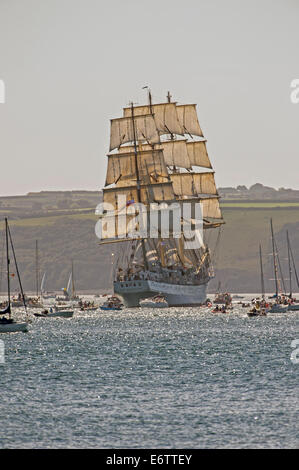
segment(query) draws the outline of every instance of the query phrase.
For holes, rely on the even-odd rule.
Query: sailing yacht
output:
[[[112,243],[122,243],[120,253],[114,268],[114,292],[121,296],[127,307],[136,307],[144,299],[160,294],[164,296],[169,306],[202,305],[205,301],[208,282],[214,276],[211,261],[210,249],[196,227],[193,238],[202,241],[195,248],[190,241],[186,227],[189,223],[198,228],[199,218],[204,234],[224,224],[219,203],[219,196],[216,188],[213,169],[207,152],[206,141],[199,123],[195,104],[179,104],[171,101],[171,96],[168,91],[167,102],[153,104],[150,90],[148,94],[149,104],[140,106],[131,105],[124,108],[122,117],[111,120],[110,143],[106,181],[103,191],[103,202],[112,209],[102,211],[99,221],[101,244]],[[172,231],[165,235],[161,226],[161,220],[173,204],[183,216],[177,215],[178,228],[174,229],[175,209],[172,215]],[[159,208],[154,233],[145,229],[145,221],[151,218],[157,205]],[[201,203],[202,216],[198,218],[195,208]],[[189,202],[190,215],[184,216],[184,209]]]
[[[64,301],[79,300],[79,296],[76,295],[75,289],[74,274],[73,261],[72,261],[70,274],[68,280],[67,287],[63,289],[63,291],[64,297],[60,297],[58,296],[57,295],[56,300],[60,301]]]
[[[7,218],[5,218],[5,229],[6,251],[7,277],[7,294],[8,298],[7,305],[4,309],[0,311],[0,333],[21,332],[28,332],[28,322],[19,322],[12,318],[12,314],[10,290],[10,258],[9,245],[11,246],[19,283],[24,306],[26,312],[26,303],[24,294],[21,282],[18,268],[15,253],[11,235],[10,230],[8,224]]]
[[[288,310],[291,311],[295,311],[299,310],[299,304],[295,302],[293,298],[292,283],[292,272],[293,274],[292,266],[293,264],[293,267],[297,284],[298,289],[299,287],[299,280],[295,264],[294,258],[291,247],[289,237],[288,230],[287,233],[287,240],[288,256],[289,276],[290,291],[289,296],[290,302],[288,306]]]
[[[46,280],[46,273],[45,271],[42,277],[40,288],[40,292],[42,300],[47,299],[55,299],[56,295],[54,292],[50,292],[45,290]]]
[[[265,290],[264,277],[263,270],[262,253],[262,249],[260,244],[259,246],[260,267],[261,285],[261,287],[262,301],[256,301],[254,307],[246,314],[250,317],[261,316],[265,316],[267,315],[267,311],[265,299]]]
[[[278,252],[276,242],[274,236],[273,223],[271,217],[270,222],[271,235],[273,254],[273,267],[274,271],[275,289],[275,293],[273,297],[274,299],[275,297],[275,302],[271,307],[271,308],[268,313],[285,313],[287,310],[287,306],[283,306],[281,303],[281,298],[279,294],[279,291],[281,291],[280,284],[280,280],[278,277],[278,267],[280,268],[280,272],[281,272],[281,268],[278,256]]]

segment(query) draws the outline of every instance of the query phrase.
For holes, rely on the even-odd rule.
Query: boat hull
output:
[[[271,313],[285,313],[287,311],[288,307],[272,306],[268,312]]]
[[[194,306],[203,304],[206,300],[206,292],[207,284],[197,285],[187,285],[171,284],[148,280],[133,280],[131,281],[118,281],[114,282],[114,292],[121,296],[126,307],[138,307],[140,301],[157,294],[162,294],[165,298],[169,306]]]
[[[287,310],[290,311],[298,311],[299,309],[299,304],[295,304],[293,305],[289,305]]]
[[[95,311],[99,308],[97,307],[88,307],[84,308],[80,308],[80,311],[88,312],[91,311]]]
[[[268,315],[266,313],[256,312],[247,312],[248,317],[264,316]]]
[[[116,311],[122,310],[122,307],[107,307],[101,306],[100,309],[105,311],[112,310],[118,310]]]
[[[148,301],[148,302],[143,301],[140,303],[140,307],[144,308],[167,308],[168,306],[168,304],[167,303],[159,302],[152,302]]]
[[[61,309],[61,311],[45,313],[41,313],[33,314],[37,317],[48,318],[58,317],[63,318],[70,318],[72,317],[74,312],[72,311],[62,311]]]
[[[59,311],[47,314],[48,317],[56,317],[71,318],[73,315],[74,311],[70,311],[66,310],[66,311],[59,310]]]
[[[25,321],[25,323],[12,322],[14,323],[0,324],[0,333],[22,332],[29,332],[28,325]]]

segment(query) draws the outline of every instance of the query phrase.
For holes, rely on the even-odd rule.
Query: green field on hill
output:
[[[72,260],[74,260],[76,283],[77,290],[92,290],[107,291],[111,288],[112,280],[111,268],[112,264],[111,252],[117,253],[118,246],[113,245],[99,246],[95,233],[95,225],[98,219],[89,205],[85,208],[58,212],[51,216],[49,212],[40,215],[27,213],[25,218],[12,211],[10,223],[25,290],[35,290],[35,241],[39,240],[41,276],[46,271],[47,290],[58,290],[66,286]],[[281,203],[230,202],[222,204],[223,214],[226,224],[222,227],[219,244],[214,257],[214,261],[216,277],[210,282],[209,291],[214,291],[219,281],[224,289],[233,292],[256,292],[260,289],[258,250],[261,242],[264,254],[266,289],[273,290],[273,282],[268,280],[273,276],[271,264],[270,234],[269,223],[272,217],[278,246],[281,253],[281,261],[286,278],[286,229],[288,229],[299,272],[299,209],[299,204]],[[207,241],[213,250],[218,230],[207,232]],[[3,230],[0,236],[0,250],[4,241]],[[4,223],[0,221],[0,229],[4,228]],[[0,288],[4,289],[3,279]]]
[[[233,202],[235,201],[226,202],[222,201],[221,203],[221,207],[226,208],[286,208],[290,207],[294,208],[298,207],[299,209],[299,202],[295,202],[275,201],[266,201],[262,202],[248,201],[241,202],[239,201]]]

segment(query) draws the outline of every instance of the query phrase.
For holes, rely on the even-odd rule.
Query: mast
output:
[[[152,103],[152,97],[150,89],[148,89],[148,95],[149,103],[150,113],[153,114]]]
[[[264,278],[263,270],[262,255],[262,249],[260,244],[259,246],[260,262],[261,280],[261,288],[262,298],[264,301],[265,297],[265,293]]]
[[[74,278],[73,262],[73,261],[72,259],[71,268],[72,284],[72,297],[75,297],[75,293]]]
[[[294,258],[293,254],[289,237],[289,234],[287,230],[288,246],[288,251],[290,258],[289,265],[290,273],[292,272],[291,269],[291,265],[290,267],[291,262],[292,262],[294,270],[296,280],[297,284],[297,287],[299,287],[299,280],[296,267]],[[290,286],[290,292],[291,290],[291,284]],[[290,275],[290,280],[291,278],[291,273]]]
[[[167,102],[170,103],[171,103],[171,97],[172,97],[169,91],[167,93]],[[174,141],[174,137],[173,133],[170,133],[170,140],[171,142]],[[176,172],[177,170],[176,165],[173,165],[173,172]]]
[[[36,295],[38,298],[39,294],[39,268],[38,251],[38,240],[36,240],[35,256],[36,258]]]
[[[23,302],[26,313],[27,313],[27,309],[25,297],[22,285],[19,271],[17,261],[13,243],[11,233],[7,223],[7,231],[9,238],[12,250],[14,261],[18,279]],[[9,310],[9,315],[10,313],[10,308]]]
[[[287,243],[288,257],[289,275],[289,279],[290,289],[289,298],[292,298],[292,272],[291,261],[290,246],[289,239],[288,230],[286,231],[287,239]]]
[[[299,288],[299,280],[297,272],[294,258],[291,247],[290,240],[289,243],[289,249],[290,257],[292,261],[293,266],[296,280],[298,288]]]
[[[9,251],[8,232],[8,225],[7,218],[5,218],[5,224],[6,242],[6,250],[7,268],[7,282],[8,296],[8,300],[9,318],[11,315],[10,308],[11,304],[10,299],[10,264]]]
[[[275,244],[273,229],[273,225],[272,218],[270,219],[271,237],[272,241],[273,257],[273,262],[275,281],[275,287],[276,299],[278,296],[278,278],[277,273],[278,273],[276,257]]]
[[[277,259],[279,270],[279,271],[281,278],[283,289],[284,294],[286,294],[286,289],[285,285],[284,278],[281,265],[276,242],[275,240],[275,246],[277,255]]]
[[[0,275],[0,291],[1,293],[2,281],[3,272],[4,258],[4,253],[5,249],[4,251],[5,243],[5,235],[3,238],[1,253],[1,258]]]
[[[141,184],[139,172],[138,161],[137,143],[136,132],[134,117],[134,106],[132,101],[131,103],[131,113],[133,130],[134,144],[135,165],[136,169],[137,187],[137,195],[138,203],[141,202]],[[141,240],[142,251],[145,269],[148,270],[148,265],[146,255],[146,251],[145,246],[144,239]],[[151,96],[149,91],[149,97]]]

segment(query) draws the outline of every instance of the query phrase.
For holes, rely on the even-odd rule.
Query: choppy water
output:
[[[158,310],[134,309],[117,312],[76,312],[74,319],[34,319],[27,334],[19,333],[0,336],[5,343],[5,363],[0,365],[1,411],[0,448],[246,448],[298,448],[298,378],[299,364],[293,364],[290,359],[292,340],[299,337],[298,328],[299,313],[273,314],[266,317],[247,318],[245,309],[240,308],[227,315],[208,313],[208,309],[196,308],[174,308]]]

